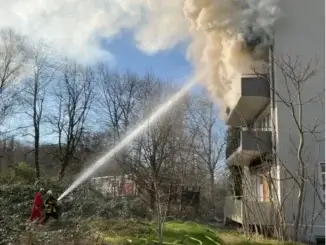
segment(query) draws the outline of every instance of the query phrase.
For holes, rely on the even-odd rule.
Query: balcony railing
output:
[[[229,219],[235,222],[242,224],[243,222],[243,204],[241,198],[242,197],[230,196],[225,198],[224,213],[224,217]]]
[[[226,159],[227,159],[232,155],[234,151],[240,147],[241,141],[240,142],[241,136],[241,128],[233,127],[229,127],[227,131],[227,140],[226,151],[225,156],[226,154]]]
[[[263,202],[256,200],[244,200],[243,197],[230,196],[225,199],[224,213],[224,217],[241,224],[248,224],[269,225],[273,225],[275,220],[275,216],[274,209],[271,202]]]
[[[239,165],[244,161],[246,161],[248,165],[250,160],[251,161],[265,153],[271,153],[272,149],[272,136],[271,131],[253,130],[243,130],[240,128],[229,128],[227,136],[226,157],[228,163],[232,165],[233,164]]]
[[[233,108],[226,108],[226,116],[227,114],[226,124],[233,126],[238,126],[246,127],[263,108],[269,103],[270,99],[270,86],[268,82],[263,78],[254,74],[252,75],[243,75],[240,81],[240,95]]]

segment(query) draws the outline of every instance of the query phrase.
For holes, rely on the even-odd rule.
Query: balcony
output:
[[[269,83],[262,78],[255,75],[244,75],[241,79],[240,95],[233,108],[227,108],[226,113],[226,124],[231,126],[246,127],[261,110],[269,103],[270,99],[270,88]]]
[[[224,213],[224,218],[240,224],[244,224],[249,225],[247,224],[267,225],[271,225],[275,224],[275,219],[274,210],[271,202],[260,202],[256,200],[245,200],[241,197],[230,196],[225,198]]]
[[[248,131],[243,130],[240,128],[229,128],[228,133],[226,151],[226,161],[229,166],[236,165],[244,165],[248,166],[251,161],[262,155],[266,153],[271,153],[272,149],[272,136],[271,131],[254,130]]]
[[[237,197],[231,196],[225,198],[224,211],[224,217],[233,221],[240,224],[243,224],[243,204],[241,198],[242,197]]]

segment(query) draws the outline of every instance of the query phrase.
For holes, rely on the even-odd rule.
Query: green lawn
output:
[[[264,239],[260,237],[254,237],[249,240],[241,234],[235,231],[217,230],[196,223],[180,222],[172,221],[174,222],[166,222],[164,232],[164,244],[185,245],[194,245],[198,244],[207,245],[232,245],[281,245],[281,243],[270,239]],[[90,223],[90,227],[94,230],[93,234],[102,238],[110,244],[114,245],[133,244],[137,245],[144,244],[157,244],[157,238],[154,223],[139,222],[131,220],[115,221],[99,220],[94,222]]]

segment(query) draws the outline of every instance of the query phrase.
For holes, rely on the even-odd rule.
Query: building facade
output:
[[[299,239],[313,241],[318,237],[325,237],[325,83],[325,0],[308,1],[304,0],[285,0],[280,2],[283,15],[275,27],[274,43],[269,52],[269,68],[262,74],[243,75],[241,81],[241,95],[236,105],[228,110],[227,124],[229,125],[226,155],[226,161],[235,180],[233,196],[227,198],[224,212],[226,219],[235,221],[244,225],[253,225],[271,228],[278,226],[289,235]],[[298,230],[298,236],[293,234],[294,230]]]
[[[95,189],[99,191],[103,196],[111,198],[118,197],[132,197],[137,196],[137,188],[135,183],[131,178],[130,176],[126,175],[120,175],[118,176],[111,176],[95,177],[90,180],[90,186]]]

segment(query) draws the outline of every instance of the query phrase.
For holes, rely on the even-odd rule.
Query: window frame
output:
[[[319,188],[318,189],[324,203],[325,203],[326,193],[326,189],[323,188],[323,184],[325,187],[325,181],[323,181],[323,175],[325,176],[324,178],[326,181],[326,170],[325,172],[326,168],[326,163],[324,161],[320,161],[319,163],[318,161],[318,184]],[[322,171],[322,164],[324,164],[324,171]]]
[[[265,109],[256,117],[254,125],[255,129],[258,129],[264,131],[270,131],[272,128],[272,122],[271,113],[271,109],[269,106]]]
[[[271,179],[269,178],[269,174],[264,167],[260,166],[261,167],[256,168],[256,171],[253,176],[254,176],[255,186],[255,195],[258,202],[271,202],[271,194],[270,183]],[[268,195],[265,199],[265,195],[264,182],[267,184],[268,190]]]

